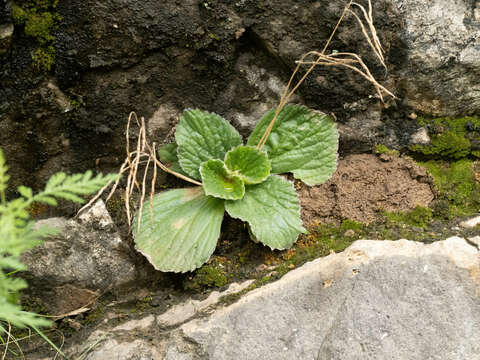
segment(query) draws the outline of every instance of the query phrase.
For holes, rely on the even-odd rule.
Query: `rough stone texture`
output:
[[[202,357],[192,354],[190,359],[266,359],[336,359],[340,360],[359,359],[443,359],[447,360],[468,359],[480,359],[480,258],[478,250],[459,237],[428,245],[404,240],[394,241],[358,241],[344,252],[313,261],[288,274],[280,280],[252,292],[233,305],[216,311],[210,318],[191,321],[180,328],[186,342],[196,344]],[[165,358],[170,360],[189,358],[185,352],[176,346],[178,339],[170,343],[171,350]]]
[[[408,52],[408,65],[404,67],[400,73],[406,78],[401,80],[406,103],[421,112],[439,115],[452,114],[469,114],[478,113],[480,106],[480,85],[476,79],[480,73],[480,20],[475,15],[478,10],[478,4],[471,1],[451,1],[435,0],[426,2],[419,0],[403,0],[397,2],[399,11],[404,20],[404,38]]]
[[[480,225],[480,215],[479,215],[466,220],[461,222],[460,225],[460,226],[468,228],[473,228],[479,225]]]
[[[180,112],[185,108],[197,107],[224,115],[246,136],[263,112],[277,103],[281,92],[295,66],[295,60],[306,51],[322,48],[346,2],[321,0],[302,3],[290,0],[195,1],[74,0],[59,2],[56,11],[63,17],[55,31],[55,64],[49,73],[36,72],[32,67],[32,54],[38,46],[35,40],[26,36],[21,25],[15,25],[11,43],[0,58],[0,143],[11,165],[12,189],[21,183],[39,188],[51,174],[62,169],[74,172],[96,167],[106,172],[118,167],[124,156],[125,139],[123,133],[128,115],[133,109],[149,121],[149,133],[154,141],[161,142],[168,138]],[[315,70],[298,92],[295,101],[303,102],[315,109],[336,114],[342,127],[341,152],[345,154],[368,151],[376,142],[399,148],[408,146],[418,129],[416,122],[406,118],[413,111],[437,114],[462,115],[479,112],[479,33],[478,6],[467,0],[426,2],[422,0],[374,0],[373,18],[383,45],[389,70],[388,75],[375,61],[354,18],[348,16],[333,40],[330,49],[363,53],[374,75],[399,96],[400,100],[386,107],[381,106],[370,85],[357,74],[328,68]],[[8,2],[4,0],[0,2],[0,27],[11,29],[12,21]]]
[[[245,289],[254,282],[250,280],[239,284],[231,284],[228,289],[222,292],[214,291],[209,295],[207,299],[201,301],[195,300],[190,300],[185,303],[177,305],[173,307],[164,313],[158,316],[156,320],[158,325],[161,327],[169,327],[178,325],[192,318],[200,312],[205,311],[209,308],[217,304],[221,297],[235,294]]]
[[[187,322],[180,319],[175,326],[167,328],[159,326],[157,315],[152,314],[118,325],[117,321],[101,323],[89,336],[65,347],[67,354],[74,359],[90,349],[84,356],[88,360],[109,358],[121,360],[145,359],[180,360],[247,360],[318,359],[346,360],[363,359],[420,360],[431,359],[454,360],[463,359],[480,360],[480,253],[478,248],[462,238],[453,237],[446,240],[428,244],[404,240],[392,241],[359,240],[343,252],[318,259],[290,272],[279,280],[247,293],[235,303],[227,306],[209,306]],[[26,356],[30,360],[42,358]]]
[[[128,248],[121,239],[103,202],[99,200],[94,206],[82,214],[76,219],[67,220],[62,218],[57,218],[39,221],[36,226],[50,226],[59,229],[59,234],[46,239],[43,244],[22,255],[22,261],[27,265],[28,271],[24,277],[28,279],[30,286],[28,291],[43,300],[51,314],[64,314],[90,303],[100,293],[110,290],[118,290],[136,279],[136,270],[134,264],[127,254]]]
[[[1,56],[7,52],[10,46],[11,39],[13,34],[14,28],[13,24],[6,24],[4,25],[0,24],[0,56]]]
[[[431,140],[425,127],[422,127],[418,129],[418,131],[413,134],[412,133],[411,142],[414,145],[420,144],[418,145],[427,145],[431,143]]]
[[[315,220],[336,221],[343,219],[351,219],[367,223],[377,219],[379,210],[394,211],[403,211],[410,210],[419,205],[424,207],[428,206],[434,197],[426,170],[408,159],[384,154],[380,156],[363,154],[361,155],[350,155],[339,161],[337,170],[331,179],[321,186],[309,187],[303,186],[299,193],[302,206],[302,217],[305,223],[309,224]]]
[[[91,353],[85,357],[85,360],[94,360],[117,359],[146,360],[154,360],[161,359],[160,355],[154,346],[148,344],[148,342],[144,340],[135,340],[132,342],[127,342],[121,343],[114,339],[110,339],[103,343],[100,349]]]
[[[191,300],[177,305],[160,315],[151,314],[138,319],[133,319],[116,326],[101,325],[86,338],[82,338],[80,342],[69,347],[66,352],[73,358],[77,358],[87,349],[91,348],[85,360],[110,359],[126,360],[153,359],[157,360],[165,358],[159,354],[165,353],[169,356],[178,356],[174,359],[190,359],[196,351],[195,347],[191,344],[185,344],[178,334],[172,333],[166,342],[164,335],[168,333],[168,329],[174,328],[195,317],[205,316],[213,311],[222,297],[239,293],[250,285],[254,281],[246,281],[242,283],[233,283],[224,291],[213,291],[205,300]],[[177,347],[167,349],[167,342],[176,340]],[[40,360],[37,356],[27,358],[33,360]],[[144,357],[136,357],[136,351]]]

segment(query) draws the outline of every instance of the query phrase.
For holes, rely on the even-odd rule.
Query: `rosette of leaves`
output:
[[[218,115],[198,110],[186,110],[181,116],[175,135],[175,143],[165,145],[158,150],[160,159],[178,172],[202,182],[202,186],[165,191],[154,196],[152,208],[145,206],[140,215],[139,226],[134,226],[133,231],[137,250],[144,254],[156,269],[163,271],[184,272],[194,270],[206,262],[214,251],[219,237],[224,212],[247,223],[252,238],[273,249],[286,249],[292,246],[300,234],[306,232],[300,217],[300,203],[293,184],[278,174],[292,173],[294,177],[309,185],[317,185],[326,181],[336,169],[338,144],[338,134],[335,122],[329,116],[298,105],[287,105],[280,112],[266,141],[263,146],[257,146],[275,116],[275,108],[262,117],[245,145],[240,134],[224,119]]]

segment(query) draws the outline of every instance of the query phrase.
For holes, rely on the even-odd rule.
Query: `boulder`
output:
[[[42,244],[23,254],[21,259],[28,269],[24,276],[29,282],[29,292],[39,298],[47,309],[52,315],[65,314],[69,312],[91,304],[95,298],[107,291],[117,291],[131,283],[136,279],[136,270],[134,262],[129,255],[130,249],[121,238],[103,202],[100,200],[76,219],[53,218],[38,221],[35,226],[49,226],[59,230],[57,235],[45,239]]]
[[[159,315],[151,314],[120,324],[116,322],[101,324],[87,339],[67,348],[69,355],[80,355],[83,349],[91,349],[84,357],[91,360],[107,356],[121,360],[136,360],[135,350],[142,359],[191,360],[324,359],[371,359],[413,360],[436,359],[454,360],[461,359],[480,359],[480,252],[472,240],[453,237],[446,240],[428,244],[405,240],[389,241],[359,240],[343,252],[314,260],[290,272],[277,281],[251,291],[232,304],[226,305],[211,300],[214,296],[202,302],[187,302]],[[197,304],[197,314],[188,313],[193,304]],[[245,287],[233,285],[237,290]]]
[[[191,355],[191,359],[299,359],[336,359],[341,360],[370,358],[387,359],[480,359],[480,261],[479,250],[460,238],[450,238],[430,245],[405,240],[393,241],[358,241],[342,253],[315,260],[289,273],[280,280],[252,292],[233,305],[217,310],[210,318],[194,320],[183,325],[179,330],[184,342],[195,343],[203,358]],[[171,341],[165,359],[171,360],[188,358],[177,339]]]

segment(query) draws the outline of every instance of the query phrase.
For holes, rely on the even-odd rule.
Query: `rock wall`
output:
[[[32,0],[1,0],[0,8],[0,143],[9,161],[14,185],[22,182],[35,187],[57,170],[80,171],[90,168],[106,171],[116,169],[123,159],[125,142],[124,130],[129,112],[134,111],[148,120],[150,137],[158,142],[163,142],[185,107],[197,107],[222,114],[247,135],[263,112],[276,105],[298,57],[309,50],[321,50],[347,1],[238,0],[232,1],[81,0],[50,2],[50,7],[37,12],[54,14],[54,24],[47,28],[48,34],[32,36],[25,21],[13,16],[15,6],[32,9],[40,3]],[[385,108],[375,97],[373,88],[357,74],[329,69],[316,69],[299,91],[295,100],[318,110],[335,113],[341,125],[341,152],[345,154],[369,151],[376,142],[399,148],[407,146],[420,126],[406,116],[413,112],[440,115],[462,115],[480,112],[480,87],[477,80],[480,74],[480,6],[472,0],[462,0],[453,2],[412,0],[383,0],[374,2],[374,22],[385,50],[388,73],[376,63],[353,17],[347,17],[330,46],[330,50],[351,51],[364,55],[375,76],[398,96],[399,100]],[[39,70],[32,59],[39,47],[53,46]],[[47,36],[46,45],[40,45],[41,36]]]

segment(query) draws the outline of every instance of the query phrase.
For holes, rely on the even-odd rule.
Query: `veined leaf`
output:
[[[271,173],[281,173],[292,172],[295,178],[299,179],[311,186],[320,184],[329,179],[336,169],[338,145],[338,133],[336,125],[331,117],[311,110],[303,106],[297,105],[286,105],[278,115],[271,133],[264,147],[272,164]],[[274,116],[276,109],[272,109],[264,115],[250,136],[247,144],[253,146],[257,145]]]
[[[151,223],[150,208],[146,203],[141,214],[140,230],[137,226],[138,219],[134,219],[134,227],[133,231],[137,250],[143,254],[157,270],[175,272],[184,272],[194,270],[207,261],[214,250],[220,233],[220,228],[224,212],[224,201],[210,196],[205,196],[202,187],[170,190],[155,195],[153,202],[153,219]]]
[[[225,165],[231,172],[239,177],[247,184],[256,184],[262,182],[269,176],[270,172],[271,163],[266,154],[266,153],[250,146],[238,146],[227,153],[225,159]]]
[[[176,141],[178,145],[177,151],[179,162],[184,171],[190,176],[198,180],[200,179],[200,165],[204,162],[211,159],[218,159],[223,160],[227,152],[233,148],[242,144],[242,139],[239,133],[224,119],[220,116],[215,114],[202,111],[196,109],[194,110],[186,110],[182,115],[175,134]]]
[[[293,243],[297,240],[299,234],[305,232],[300,216],[300,205],[298,197],[292,184],[288,181],[276,175],[272,175],[265,181],[259,184],[247,186],[244,197],[240,200],[234,201],[225,201],[225,207],[230,216],[248,222],[251,231],[257,240],[268,246],[272,249],[285,249],[291,247]]]
[[[182,174],[187,175],[183,170],[180,165],[178,158],[177,151],[177,144],[175,143],[165,144],[159,147],[158,150],[159,159],[170,169],[174,171]]]
[[[203,185],[206,195],[210,195],[219,198],[229,200],[237,200],[242,198],[245,192],[245,187],[244,183],[240,177],[229,173],[224,163],[220,160],[209,160],[201,164],[200,171]]]

